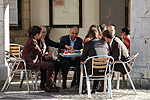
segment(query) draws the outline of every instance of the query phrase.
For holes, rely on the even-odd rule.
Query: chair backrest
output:
[[[114,61],[113,57],[105,55],[96,55],[98,56],[93,56],[88,58],[85,62],[85,64],[88,60],[92,60],[92,75],[94,75],[94,70],[101,70],[105,72],[104,74],[106,75],[108,73],[105,73],[110,71],[110,67],[108,67],[112,65]]]
[[[58,57],[58,49],[57,49],[53,51],[52,56],[53,60],[59,60]]]
[[[22,55],[23,46],[19,44],[10,44],[10,50],[11,54],[15,55],[16,57],[20,58]]]
[[[126,62],[129,62],[131,65],[132,67],[134,64],[135,60],[139,54],[140,53],[135,53],[135,54],[130,57],[130,59]]]
[[[4,51],[5,57],[9,67],[11,71],[15,69],[18,69],[19,65],[21,60],[17,60],[20,59],[16,57],[16,56],[9,52],[5,50]]]

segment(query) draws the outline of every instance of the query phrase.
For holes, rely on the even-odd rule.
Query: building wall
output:
[[[79,36],[82,38],[84,38],[87,33],[88,29],[91,26],[89,25],[95,24],[99,24],[99,0],[94,0],[94,2],[91,0],[82,0],[82,28],[80,28]],[[49,14],[49,0],[43,0],[46,2],[44,2],[41,0],[32,0],[31,3],[31,26],[42,24],[46,26],[50,25],[49,24],[49,17],[47,17]],[[52,40],[59,42],[59,39],[61,36],[69,34],[69,28],[52,28],[50,33],[49,36]],[[40,8],[36,7],[38,6],[42,6],[42,7]],[[55,48],[49,48],[53,50]],[[43,7],[43,4],[45,6]]]
[[[43,0],[31,0],[30,3],[31,17],[31,26],[40,25],[41,24],[42,25],[49,26],[49,0],[44,0],[44,3]]]
[[[9,36],[9,30],[8,32],[9,28],[9,24],[8,17],[9,11],[9,7],[5,1],[6,0],[0,0],[0,82],[5,80],[7,76],[7,67],[5,65],[4,54],[4,50],[7,50],[9,45],[10,44],[6,44],[9,43],[9,37],[6,36]],[[7,17],[6,15],[7,13]],[[4,19],[5,17],[5,21]],[[6,29],[8,30],[5,30]]]
[[[136,52],[140,53],[136,60],[135,64],[131,73],[131,76],[134,81],[135,86],[148,86],[149,84],[149,80],[150,74],[149,76],[150,70],[149,72],[150,64],[150,55],[149,51],[150,47],[150,39],[149,41],[150,36],[149,32],[150,14],[149,10],[150,2],[149,0],[128,0],[131,1],[131,9],[129,6],[130,12],[131,10],[129,25],[130,25],[131,35],[131,55],[132,55]],[[27,31],[30,26],[42,24],[46,26],[50,25],[49,24],[49,0],[39,0],[22,0],[22,21],[23,25],[22,26],[22,30],[12,30],[10,36],[11,34],[11,42],[19,43],[20,44],[24,44],[24,43],[28,36],[28,32]],[[99,0],[89,0],[82,0],[82,28],[80,28],[80,30],[79,37],[84,38],[87,33],[88,29],[91,24],[99,24]],[[69,28],[52,28],[52,29],[49,35],[50,38],[55,41],[59,41],[59,38],[64,35],[68,34]],[[3,20],[1,20],[2,15],[1,17],[0,15],[0,29],[2,34],[3,30],[1,28],[2,25],[3,27]],[[3,9],[1,5],[0,6],[0,11],[1,13]],[[3,0],[0,0],[0,4],[2,3]],[[49,48],[52,50],[55,48]]]
[[[149,54],[150,48],[150,27],[150,10],[149,12],[150,1],[148,0],[131,0],[131,33],[131,55],[135,53],[135,52],[139,52],[139,55],[136,60],[135,65],[133,68],[131,75],[132,79],[134,80],[136,85],[139,86],[148,86],[150,83],[149,79],[150,77],[149,72],[150,74],[150,52]]]
[[[47,26],[49,26],[49,0],[44,0],[44,3],[43,0],[22,0],[22,30],[11,30],[10,33],[10,41],[11,43],[15,43],[24,44],[25,41],[28,37],[28,30],[30,26],[35,26],[41,24]],[[99,24],[99,0],[94,0],[94,2],[91,0],[82,0],[82,28],[80,28],[80,32],[79,36],[83,38],[87,33],[87,31],[91,24]],[[51,39],[58,42],[60,37],[63,35],[64,35],[68,34],[69,28],[52,28],[50,33],[49,36]]]

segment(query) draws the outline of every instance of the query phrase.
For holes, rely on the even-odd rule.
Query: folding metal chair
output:
[[[31,74],[32,84],[33,82],[33,77],[32,76],[31,70],[27,70],[26,68],[26,64],[24,60],[20,58],[17,58],[16,56],[9,52],[5,50],[4,52],[6,60],[8,64],[8,69],[9,67],[10,72],[7,78],[3,87],[1,91],[2,91],[6,88],[7,90],[10,85],[15,73],[22,72],[23,71],[25,73],[26,77],[27,84],[28,92],[30,92],[29,85],[28,77],[28,73],[30,73]],[[24,68],[23,69],[19,69],[19,64],[20,66],[21,62],[24,64]],[[34,88],[34,84],[33,84],[33,88]]]
[[[132,70],[129,72],[128,71],[125,64],[129,63],[130,65],[131,63],[131,67],[133,67],[135,60],[139,54],[140,53],[136,53],[132,56],[131,56],[129,60],[124,62],[116,62],[118,61],[114,62],[113,66],[114,65],[115,67],[115,64],[120,64],[118,63],[122,64],[123,64],[123,65],[128,77],[132,87],[136,95],[137,93],[133,83],[129,73],[132,71]],[[120,72],[116,71],[112,71],[115,72],[117,72],[118,73],[117,78],[117,89],[119,89],[120,79]]]
[[[96,55],[98,56],[93,56],[88,58],[82,63],[81,64],[81,69],[80,80],[79,93],[80,95],[82,91],[83,77],[83,73],[85,73],[86,81],[88,94],[88,98],[91,98],[90,83],[91,80],[104,80],[104,92],[106,92],[107,80],[108,80],[109,97],[111,98],[112,97],[111,84],[111,74],[112,74],[110,66],[112,65],[114,61],[113,57],[105,55]],[[86,65],[87,61],[90,61],[88,60],[92,60],[92,74],[90,75],[87,74]],[[102,75],[96,75],[94,74],[94,70],[104,70],[104,74]]]
[[[10,45],[10,50],[11,54],[15,56],[16,57],[11,56],[10,58],[13,59],[17,59],[15,57],[19,58],[20,60],[21,58],[23,49],[23,45],[12,43]],[[35,78],[35,88],[34,89],[38,90],[37,82],[38,80],[38,72],[32,71],[33,74],[34,72]],[[21,89],[22,85],[24,78],[25,74],[24,71],[21,71],[20,80],[21,80],[20,87]]]
[[[21,58],[23,49],[23,45],[12,43],[10,45],[10,50],[8,51],[12,53],[11,54],[15,55],[17,58]],[[23,72],[22,70],[20,77],[21,81],[23,77]],[[13,59],[13,58],[12,57],[12,59]]]

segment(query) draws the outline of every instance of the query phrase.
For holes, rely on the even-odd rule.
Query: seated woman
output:
[[[101,39],[102,38],[102,34],[107,28],[108,27],[104,24],[99,24],[97,28],[99,33],[98,39],[99,37]]]
[[[90,32],[89,31],[94,29],[97,30],[97,25],[93,24],[94,25],[91,25],[88,31],[88,33]],[[85,43],[91,40],[89,37],[89,34],[88,34],[87,34],[84,39],[83,43]]]
[[[124,39],[124,43],[128,50],[129,52],[130,50],[130,35],[129,31],[131,31],[126,27],[124,28],[122,28],[122,36]]]

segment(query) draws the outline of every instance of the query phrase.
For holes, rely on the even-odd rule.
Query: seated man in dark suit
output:
[[[60,57],[60,61],[62,69],[63,83],[63,88],[66,88],[67,75],[69,70],[70,66],[74,66],[76,68],[77,72],[77,86],[79,86],[80,70],[80,57],[76,57],[70,58]],[[75,49],[78,50],[82,49],[82,40],[79,36],[78,38],[79,30],[75,25],[74,27],[70,28],[69,35],[63,36],[60,38],[60,43],[62,43],[66,45],[72,46],[74,50]],[[76,86],[76,70],[74,73],[74,78],[71,84],[71,86],[72,88],[75,84]],[[58,51],[61,52],[61,49]]]
[[[109,46],[109,55],[113,57],[114,59],[114,61],[125,61],[129,60],[129,56],[128,51],[126,47],[122,41],[117,37],[111,34],[112,33],[108,30],[105,30],[103,33],[103,35],[106,41],[108,42]],[[122,74],[126,74],[126,72],[122,64],[115,64],[114,69],[116,71],[118,71],[122,73]],[[129,72],[131,70],[131,66],[130,64],[126,64],[126,67]]]
[[[56,82],[58,71],[59,73],[60,66],[60,62],[55,60],[53,60],[48,56],[50,52],[49,53],[48,46],[49,46],[57,48],[68,49],[73,49],[73,47],[60,43],[53,41],[50,39],[49,38],[47,35],[47,31],[45,26],[41,25],[38,26],[42,29],[40,34],[41,36],[39,40],[38,39],[38,44],[41,49],[44,47],[43,51],[45,52],[43,53],[48,53],[46,54],[48,55],[43,57],[43,61],[52,61],[54,63],[55,67],[55,77],[54,82]],[[41,90],[44,90],[45,89],[46,75],[46,70],[42,69],[41,70],[41,81],[40,86]],[[45,42],[46,45],[44,46],[42,42],[42,41],[46,41]]]
[[[108,55],[108,50],[107,52],[108,46],[106,41],[102,39],[98,39],[96,36],[97,36],[96,32],[97,32],[96,30],[92,30],[88,32],[89,36],[90,39],[92,39],[88,42],[87,42],[84,44],[83,53],[81,57],[81,61],[85,61],[88,57],[99,55]],[[103,89],[104,81],[100,81],[101,85],[101,87],[98,87],[99,80],[98,82],[98,80],[95,80],[93,86],[92,94],[93,93],[95,93],[95,91],[99,90],[99,92],[103,91]],[[92,63],[93,62],[89,61],[86,66],[87,66],[87,73],[90,75],[92,72]],[[103,72],[100,72],[96,71],[95,74],[103,74]]]
[[[39,40],[41,36],[40,37],[40,33],[42,29],[38,27],[34,28],[34,29],[31,35],[27,40],[24,45],[22,55],[22,57],[25,61],[27,65],[27,68],[33,71],[39,71],[41,69],[46,70],[46,82],[45,91],[48,92],[58,92],[59,90],[59,88],[55,86],[54,81],[55,71],[55,67],[53,63],[54,62],[49,61],[51,62],[44,62],[42,61],[42,57],[44,57],[43,49],[39,49],[41,48],[38,46],[37,40]],[[45,41],[43,41],[42,42],[45,46]]]

